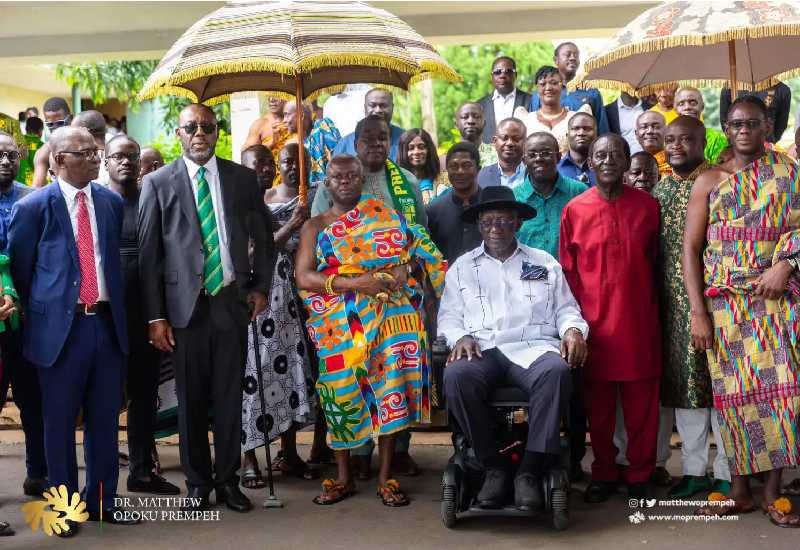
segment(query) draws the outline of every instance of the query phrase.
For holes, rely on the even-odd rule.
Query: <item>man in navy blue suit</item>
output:
[[[75,449],[75,419],[83,412],[86,485],[82,496],[91,520],[103,520],[110,523],[134,523],[115,516],[114,500],[118,481],[118,415],[121,404],[125,355],[128,349],[120,258],[120,240],[123,216],[123,201],[118,195],[93,182],[98,176],[100,160],[94,139],[85,128],[65,127],[53,133],[49,141],[57,180],[43,189],[14,204],[8,237],[13,277],[16,283],[25,318],[23,333],[23,355],[36,367],[42,394],[46,453],[50,484],[54,486],[65,485],[71,494],[78,491],[78,473]],[[69,528],[58,536],[73,536],[79,524],[68,521]]]

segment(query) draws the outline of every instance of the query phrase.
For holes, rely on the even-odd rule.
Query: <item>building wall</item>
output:
[[[43,105],[46,100],[53,96],[52,94],[3,84],[0,88],[0,111],[16,119],[19,112],[24,110],[31,106],[37,107],[41,115]],[[64,97],[68,98],[70,96],[66,95]]]

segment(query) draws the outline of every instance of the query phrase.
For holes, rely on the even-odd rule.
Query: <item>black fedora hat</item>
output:
[[[515,210],[523,220],[531,219],[536,216],[536,210],[532,207],[516,200],[513,192],[510,188],[503,186],[491,186],[482,189],[480,195],[478,203],[468,208],[462,213],[461,218],[464,222],[472,223],[476,223],[480,212],[488,210]]]

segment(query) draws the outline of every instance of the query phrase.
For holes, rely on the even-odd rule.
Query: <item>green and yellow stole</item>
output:
[[[406,218],[407,222],[412,223],[417,223],[416,218],[416,197],[412,186],[400,168],[388,158],[386,161],[386,174],[388,187],[390,192],[395,210]]]

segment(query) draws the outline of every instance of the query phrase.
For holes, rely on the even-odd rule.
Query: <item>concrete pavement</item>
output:
[[[0,538],[0,549],[23,549],[80,548],[84,550],[135,549],[227,549],[355,550],[454,549],[491,548],[495,550],[530,549],[702,549],[767,548],[771,550],[800,548],[800,531],[773,527],[760,512],[741,516],[739,520],[706,524],[648,520],[638,525],[630,524],[627,495],[621,490],[608,504],[588,505],[582,502],[583,482],[574,488],[571,500],[571,526],[566,532],[554,532],[546,518],[478,518],[461,520],[453,531],[443,527],[439,518],[439,494],[440,474],[450,454],[450,447],[431,443],[412,446],[412,452],[423,469],[423,476],[399,480],[413,501],[408,508],[393,509],[382,506],[375,495],[375,481],[360,482],[358,495],[337,505],[326,507],[315,506],[311,501],[320,487],[317,482],[278,478],[277,491],[286,508],[265,510],[259,507],[267,490],[247,491],[257,508],[248,514],[240,514],[218,506],[220,521],[204,522],[176,522],[156,521],[129,527],[84,522],[78,537],[65,540],[34,533],[25,525],[21,507],[27,500],[21,494],[24,448],[21,444],[0,443],[0,519],[10,522],[17,532],[16,537]],[[166,477],[183,487],[176,445],[159,445],[159,450]],[[668,508],[656,507],[644,511],[648,513],[691,514],[691,507]],[[679,473],[680,451],[675,450],[668,466],[673,475]],[[125,494],[126,471],[120,475],[121,496]],[[301,456],[307,456],[308,446],[300,447]],[[584,466],[587,470],[591,457],[587,456]],[[663,489],[657,496],[664,499]]]

